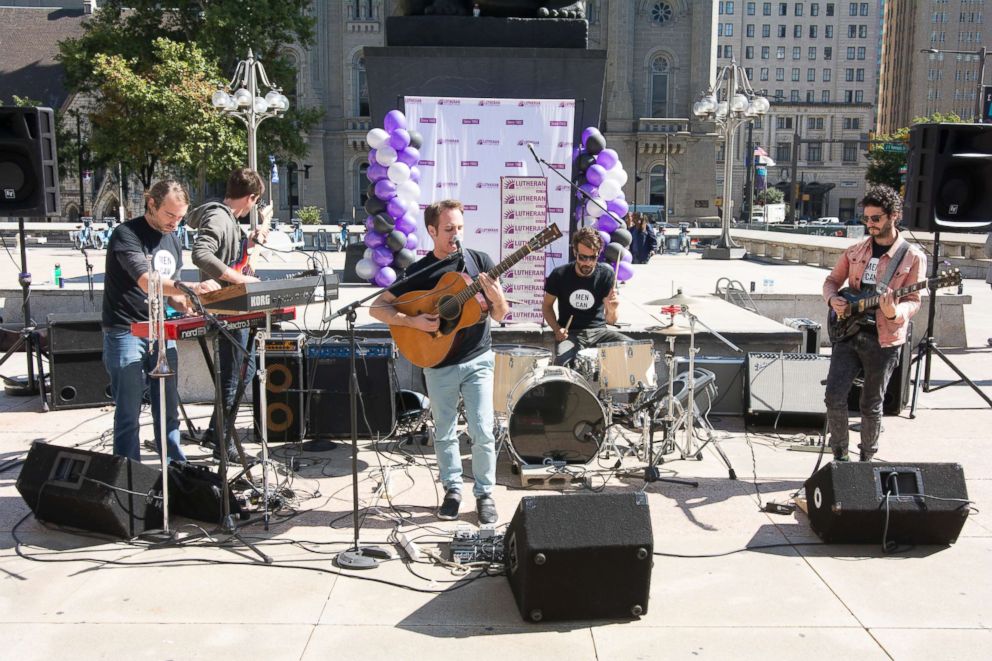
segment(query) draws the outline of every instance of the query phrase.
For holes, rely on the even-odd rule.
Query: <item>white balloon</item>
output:
[[[621,186],[621,187],[627,183],[629,177],[627,172],[621,167],[617,167],[610,171],[609,170],[609,174],[614,176],[614,177],[618,182]]]
[[[388,166],[387,175],[390,181],[397,184],[401,184],[409,180],[410,176],[410,169],[408,165],[399,161],[397,161]]]
[[[362,259],[357,262],[355,268],[356,275],[365,280],[370,280],[375,276],[379,269],[375,262],[369,259]]]
[[[608,201],[609,201],[615,198],[619,193],[621,189],[621,185],[614,179],[606,179],[599,185],[599,196]]]
[[[397,186],[397,196],[401,198],[402,200],[410,202],[418,202],[421,194],[421,190],[418,184],[409,179]]]
[[[586,211],[589,216],[593,218],[599,218],[604,212],[603,208],[597,206],[596,202],[605,207],[606,202],[602,197],[596,197],[586,203]]]
[[[387,144],[384,144],[377,149],[376,159],[379,164],[387,168],[397,161],[397,151]]]
[[[372,259],[372,249],[367,247],[363,254],[363,259],[370,260]]]
[[[379,149],[384,143],[388,139],[389,135],[386,131],[380,128],[374,128],[368,132],[366,140],[371,149]]]

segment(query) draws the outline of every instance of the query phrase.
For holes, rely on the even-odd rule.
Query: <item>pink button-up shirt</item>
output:
[[[862,276],[872,256],[871,237],[848,248],[824,281],[823,290],[823,297],[828,303],[847,282],[852,289],[860,290]],[[897,301],[895,319],[887,319],[879,307],[875,311],[879,342],[882,347],[899,346],[907,341],[907,323],[918,310],[920,306],[920,294],[916,291],[902,297]],[[911,244],[888,284],[889,289],[897,289],[919,282],[926,263],[925,257],[918,247]],[[893,255],[906,240],[900,234],[887,252],[880,257],[876,273],[879,280],[886,274]]]

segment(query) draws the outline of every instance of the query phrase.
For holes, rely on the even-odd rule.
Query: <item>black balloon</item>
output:
[[[397,252],[405,248],[407,238],[405,234],[398,230],[393,230],[386,236],[386,244],[392,252]]]
[[[602,134],[597,131],[589,136],[586,141],[586,149],[589,154],[596,155],[606,147],[606,141]]]
[[[418,131],[414,130],[409,130],[410,140],[410,146],[419,150],[422,145],[423,141],[423,136]]]
[[[618,244],[625,248],[630,246],[632,239],[630,232],[626,229],[621,227],[613,232],[610,238],[612,243]]]
[[[365,209],[368,215],[375,216],[386,211],[386,203],[377,197],[375,196],[369,196],[364,206]]]
[[[376,196],[375,189],[375,182],[370,182],[366,190],[366,197],[369,198]]]
[[[604,254],[604,258],[606,262],[612,266],[622,257],[624,251],[624,247],[618,243],[612,242],[607,245]]]
[[[588,168],[590,166],[596,162],[595,156],[591,153],[587,152],[583,152],[577,157],[576,162],[579,170],[584,173]]]
[[[394,266],[403,269],[407,268],[415,261],[416,257],[414,253],[408,249],[404,248],[395,253],[394,259]]]
[[[380,213],[373,217],[373,225],[375,231],[383,234],[387,234],[393,231],[395,227],[394,221],[385,213]]]

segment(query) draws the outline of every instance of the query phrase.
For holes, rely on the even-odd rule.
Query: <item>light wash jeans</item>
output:
[[[111,391],[115,403],[114,424],[114,453],[140,462],[139,417],[147,374],[157,364],[157,353],[148,351],[150,341],[131,335],[129,331],[104,328],[103,343],[103,361],[111,380]],[[165,379],[166,395],[166,424],[168,455],[172,461],[187,461],[180,446],[177,377],[173,376]],[[149,379],[155,443],[160,453],[160,442],[159,379]],[[173,371],[177,371],[178,359],[175,342],[169,341],[167,345],[167,359]]]
[[[457,432],[459,394],[464,400],[464,409],[468,424],[468,432],[472,440],[472,470],[474,482],[473,493],[477,498],[491,493],[495,481],[496,463],[493,405],[494,354],[490,351],[465,363],[439,368],[426,368],[424,372],[435,428],[435,451],[439,468],[439,476],[445,490],[453,489],[462,490],[462,463]]]

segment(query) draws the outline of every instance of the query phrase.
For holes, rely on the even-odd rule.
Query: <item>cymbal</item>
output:
[[[672,335],[676,336],[689,335],[691,331],[690,327],[678,324],[667,326],[653,326],[646,328],[647,331],[665,335]]]
[[[681,291],[674,296],[667,298],[650,301],[645,305],[657,305],[661,306],[678,305],[686,305],[686,306],[703,303],[705,299],[685,295]]]

